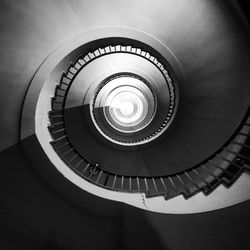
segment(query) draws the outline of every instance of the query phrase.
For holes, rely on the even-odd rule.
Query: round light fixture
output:
[[[107,81],[100,89],[97,94],[93,104],[93,111],[95,123],[103,130],[110,130],[111,128],[122,133],[135,133],[145,128],[151,121],[155,113],[157,104],[156,103],[156,97],[147,85],[140,79],[134,76],[122,75]]]

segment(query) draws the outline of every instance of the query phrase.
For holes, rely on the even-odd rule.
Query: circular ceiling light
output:
[[[93,120],[95,124],[100,131],[115,130],[114,135],[116,132],[125,133],[130,133],[131,137],[135,133],[140,131],[150,124],[155,114],[157,106],[156,97],[152,90],[147,86],[146,81],[141,79],[133,75],[120,75],[110,79],[101,86],[96,95],[93,102],[93,106],[92,110],[93,114]]]
[[[147,114],[148,108],[148,102],[144,95],[141,92],[141,91],[133,87],[123,86],[113,90],[109,95],[107,99],[104,107],[104,111],[107,119],[110,123],[112,125],[119,130],[119,127],[127,127],[130,129],[120,130],[123,132],[133,132],[137,131],[136,126],[141,124]]]

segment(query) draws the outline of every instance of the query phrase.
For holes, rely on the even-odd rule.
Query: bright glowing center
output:
[[[128,76],[116,78],[108,82],[102,87],[97,96],[94,103],[96,114],[102,110],[103,114],[100,113],[100,118],[104,115],[104,123],[108,123],[108,126],[110,125],[110,128],[105,126],[104,127],[108,132],[113,133],[112,129],[114,129],[123,133],[135,133],[145,128],[150,122],[153,117],[155,109],[155,103],[153,94],[149,88],[142,80]],[[116,136],[120,136],[119,134]]]
[[[134,111],[134,106],[132,102],[128,101],[123,101],[122,103],[121,101],[118,107],[119,108],[121,113],[125,116],[130,116]]]
[[[110,114],[112,118],[116,123],[121,125],[124,126],[132,126],[132,127],[141,122],[144,118],[146,114],[147,110],[147,102],[145,98],[141,92],[137,89],[133,87],[126,86],[122,86],[113,91],[107,99],[111,101],[109,106],[110,110]]]

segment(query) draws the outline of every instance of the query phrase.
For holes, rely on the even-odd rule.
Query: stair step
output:
[[[188,189],[184,184],[180,176],[178,175],[176,176],[171,177],[172,180],[176,189],[178,194],[182,194],[186,197],[189,197],[190,195],[190,193]]]
[[[59,85],[57,85],[56,88],[55,92],[55,96],[60,96],[65,97],[66,91],[62,89],[61,89]]]
[[[219,178],[219,177],[223,172],[224,170],[221,166],[220,168],[220,164],[216,163],[215,164],[213,159],[212,161],[205,163],[203,166],[206,170],[214,176]]]
[[[250,126],[246,125],[245,126],[244,125],[240,131],[240,133],[245,134],[250,134]]]
[[[154,181],[158,191],[158,195],[160,194],[162,195],[166,193],[167,192],[166,188],[163,184],[162,180],[161,179],[163,178],[154,178]]]
[[[185,172],[185,173],[181,175],[181,178],[184,184],[188,190],[190,194],[192,194],[196,193],[199,189],[199,187],[195,185],[193,181],[192,182],[192,178],[188,175],[189,174]]]
[[[105,171],[101,171],[99,174],[97,179],[96,182],[97,183],[103,186],[105,186],[105,183],[108,175],[107,174]]]
[[[170,177],[168,177],[164,178],[166,177],[162,178],[165,184],[166,188],[168,191],[166,195],[165,194],[164,198],[167,199],[174,197],[178,194],[178,191],[174,185],[172,179],[171,181]]]
[[[61,84],[60,85],[61,89],[63,85],[68,87],[71,81],[71,79],[69,79],[65,73],[62,75],[62,77],[60,82]],[[63,88],[64,90],[64,87]]]
[[[140,178],[138,178],[139,180],[139,186],[141,191],[146,192],[147,191],[147,187],[145,182],[145,178],[138,177]]]
[[[64,99],[64,97],[57,95],[54,99],[53,97],[53,102],[58,103],[63,103]]]
[[[80,154],[77,154],[69,160],[68,163],[72,168],[75,168],[76,164],[81,160],[83,159],[78,155]]]
[[[156,196],[158,195],[158,191],[156,186],[155,183],[154,179],[152,178],[147,178],[147,185],[148,189],[147,196]]]
[[[122,190],[122,177],[121,176],[117,176],[116,179],[115,186],[114,184],[114,189],[118,190]]]
[[[195,183],[197,187],[202,188],[208,184],[200,177],[196,171],[197,170],[192,170],[187,172],[188,174],[191,178],[193,182],[194,183]]]
[[[204,169],[201,167],[200,167],[196,169],[196,171],[199,175],[207,184],[211,183],[216,179],[212,174],[208,172]]]

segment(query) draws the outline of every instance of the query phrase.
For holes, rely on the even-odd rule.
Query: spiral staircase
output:
[[[250,91],[249,10],[246,1],[166,0],[153,1],[93,0],[6,1],[0,0],[1,64],[0,160],[1,170],[0,249],[92,249],[122,249],[126,250],[153,249],[185,250],[190,249],[249,249],[250,167]]]

